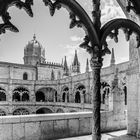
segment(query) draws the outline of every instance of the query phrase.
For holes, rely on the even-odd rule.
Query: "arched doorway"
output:
[[[36,113],[37,114],[48,114],[53,113],[51,109],[47,108],[41,108],[37,110]]]

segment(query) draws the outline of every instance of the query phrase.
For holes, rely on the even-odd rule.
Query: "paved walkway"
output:
[[[136,139],[135,137],[126,135],[127,134],[127,130],[121,130],[123,131],[118,131],[106,133],[102,133],[102,136],[101,140],[140,140],[140,139]],[[83,136],[70,138],[60,139],[58,140],[92,140],[92,139],[91,135],[87,135],[89,136]]]

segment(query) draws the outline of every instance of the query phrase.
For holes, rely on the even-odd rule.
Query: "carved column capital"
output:
[[[103,64],[102,63],[103,59],[102,58],[98,59],[100,58],[96,58],[92,57],[90,61],[90,65],[92,70],[98,69],[102,69],[101,68]]]

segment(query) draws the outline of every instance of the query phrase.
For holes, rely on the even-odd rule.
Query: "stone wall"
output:
[[[16,116],[10,116],[0,117],[0,136],[1,140],[12,140],[10,139],[17,140],[46,140],[59,138],[75,136],[82,135],[86,135],[91,134],[92,124],[91,118],[93,113],[89,112],[79,112],[77,113],[67,113],[63,114],[63,113],[39,115]],[[126,126],[124,117],[118,116],[113,116],[113,112],[102,112],[101,115],[101,124],[102,132],[116,130],[120,129],[124,129]]]

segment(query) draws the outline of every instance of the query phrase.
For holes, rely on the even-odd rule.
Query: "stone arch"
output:
[[[0,116],[5,116],[9,114],[9,110],[8,109],[4,107],[0,107]]]
[[[28,111],[30,110],[24,107],[20,107],[15,109],[14,109],[12,113],[14,115],[29,115],[31,111]]]
[[[12,92],[12,100],[15,101],[29,101],[30,99],[29,94],[29,90],[27,88],[23,87],[16,87]]]
[[[58,108],[56,111],[56,113],[64,113],[64,110],[62,108]]]
[[[106,104],[105,100],[106,102],[106,98],[109,98],[110,91],[111,89],[110,90],[110,86],[106,81],[102,81],[101,84],[101,102],[102,104]]]
[[[41,87],[43,88],[39,88],[36,92],[35,94],[36,98],[36,101],[44,101],[53,102],[57,101],[57,90],[51,87]]]
[[[61,90],[62,96],[62,102],[69,102],[70,98],[69,100],[70,97],[69,96],[69,87],[67,86],[63,86]]]
[[[49,114],[54,112],[49,108],[43,107],[42,107],[36,110],[36,114]]]
[[[74,95],[75,103],[86,103],[86,88],[84,84],[79,83],[75,86],[74,91]]]
[[[6,116],[7,115],[5,111],[1,109],[0,110],[0,116]]]
[[[0,101],[6,101],[6,93],[5,89],[4,89],[0,87]]]
[[[28,76],[27,72],[24,72],[23,75],[23,80],[28,80]]]

